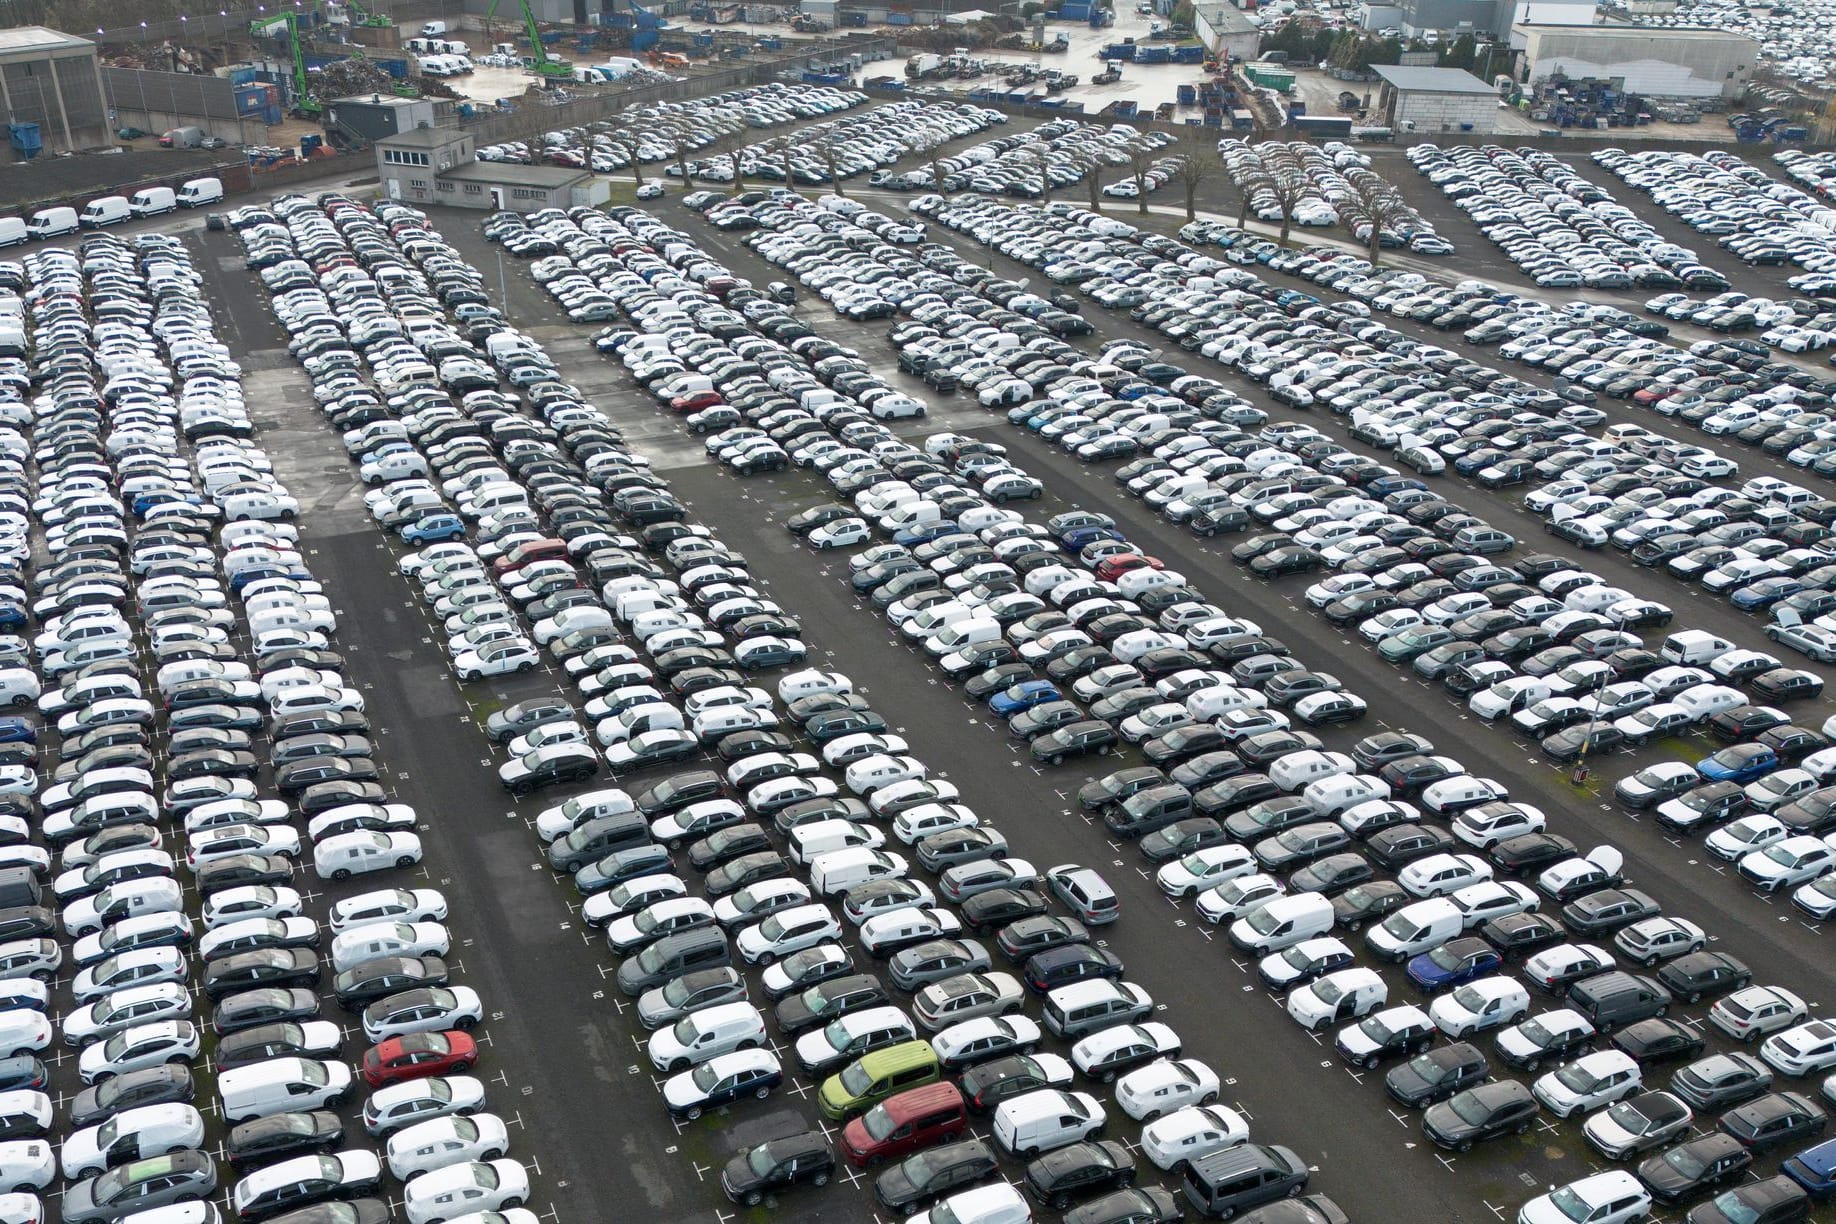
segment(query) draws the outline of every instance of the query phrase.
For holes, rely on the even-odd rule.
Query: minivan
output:
[[[1670,993],[1655,979],[1622,971],[1610,971],[1581,980],[1569,987],[1567,1001],[1601,1033],[1606,1034],[1642,1020],[1664,1015],[1672,1000]]]
[[[731,948],[724,932],[717,927],[702,927],[665,936],[619,966],[617,980],[622,993],[635,998],[648,990],[695,970],[729,966],[732,961]]]
[[[1155,1008],[1152,998],[1142,987],[1129,982],[1093,977],[1048,992],[1043,1017],[1045,1027],[1059,1036],[1072,1040],[1113,1025],[1135,1022],[1149,1017]]]
[[[969,1128],[965,1105],[960,1089],[952,1083],[937,1081],[896,1093],[846,1124],[841,1134],[841,1148],[846,1160],[860,1168],[934,1145],[952,1142]]]
[[[339,1106],[351,1095],[353,1072],[345,1063],[290,1057],[284,1057],[219,1072],[216,1084],[226,1120],[233,1124],[282,1113]]]
[[[132,215],[137,218],[159,215],[173,211],[176,206],[176,194],[170,187],[149,187],[137,191],[129,201],[129,208]]]
[[[1332,900],[1318,892],[1274,897],[1233,923],[1228,931],[1233,944],[1247,951],[1263,954],[1282,950],[1305,939],[1330,932],[1334,923]]]
[[[1041,1153],[1090,1138],[1101,1132],[1107,1121],[1101,1102],[1089,1094],[1052,1089],[1040,1089],[1002,1102],[995,1112],[993,1131],[997,1144],[1010,1155],[1029,1160]]]
[[[1366,934],[1366,943],[1379,957],[1399,964],[1410,957],[1429,950],[1464,931],[1464,914],[1450,898],[1437,897],[1411,903],[1396,911]]]
[[[1282,1146],[1245,1144],[1204,1155],[1186,1166],[1181,1186],[1188,1201],[1204,1216],[1227,1217],[1251,1207],[1295,1194],[1309,1182],[1309,1167],[1292,1150]]]
[[[942,1075],[939,1060],[928,1041],[912,1040],[870,1052],[822,1082],[818,1094],[818,1105],[824,1116],[835,1121],[846,1119],[898,1094],[938,1081]]]
[[[98,228],[126,221],[132,216],[128,200],[121,196],[105,196],[89,201],[79,217],[79,225],[84,228]]]

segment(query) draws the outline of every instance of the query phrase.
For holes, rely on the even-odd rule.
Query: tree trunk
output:
[[[801,194],[796,188],[793,172],[791,155],[793,146],[787,141],[781,147],[781,166],[786,188],[794,193]]]
[[[692,185],[686,148],[682,143],[678,142],[675,147],[677,165],[685,188]]]
[[[1291,228],[1291,214],[1284,206],[1283,217],[1279,237],[1279,244],[1284,247],[1288,245]]]
[[[1090,211],[1095,212],[1101,212],[1101,186],[1097,168],[1092,166],[1086,180]]]
[[[642,163],[638,155],[638,144],[634,141],[626,146],[631,158],[631,167],[635,185],[641,188],[644,184]]]
[[[1381,235],[1381,226],[1379,221],[1374,217],[1369,246],[1369,259],[1373,266],[1377,265],[1380,259]]]
[[[1189,182],[1185,188],[1185,206],[1188,222],[1196,221],[1196,197],[1199,185],[1197,182]]]
[[[930,164],[936,191],[940,194],[944,193],[945,189],[946,174],[941,161],[934,156]]]
[[[1246,226],[1249,212],[1251,207],[1251,197],[1249,191],[1246,189],[1241,192],[1240,204],[1237,217],[1237,226],[1240,230]]]
[[[1039,169],[1039,177],[1040,197],[1042,205],[1049,204],[1050,200],[1051,182],[1046,163],[1042,162]]]
[[[845,189],[841,177],[838,172],[833,147],[825,144],[824,153],[826,167],[831,183],[832,190],[836,196],[845,198]]]
[[[745,192],[744,173],[741,152],[736,148],[729,155],[730,168],[734,186],[735,193],[739,194]]]
[[[1137,189],[1137,199],[1138,211],[1140,215],[1146,215],[1148,211],[1147,189],[1145,183],[1145,173],[1138,171],[1134,176]]]

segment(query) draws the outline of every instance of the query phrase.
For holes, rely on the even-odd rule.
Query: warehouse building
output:
[[[378,171],[386,197],[410,203],[481,209],[506,209],[528,213],[551,207],[595,206],[606,203],[610,195],[610,181],[583,169],[476,161],[473,136],[450,128],[418,128],[378,140],[374,146]]]
[[[7,125],[5,146],[10,160],[23,160],[41,151],[30,144],[35,135],[44,152],[81,150],[111,144],[112,132],[94,42],[38,26],[0,29],[0,123]],[[12,125],[36,125],[35,133],[26,128],[13,129]]]
[[[1384,116],[1384,123],[1399,132],[1463,132],[1485,134],[1493,132],[1499,100],[1497,90],[1465,70],[1431,67],[1377,65],[1372,68],[1383,81],[1376,110]]]
[[[1589,25],[1597,18],[1594,0],[1398,0],[1394,7],[1382,6],[1379,23],[1367,15],[1366,28],[1399,27],[1409,38],[1432,34],[1456,38],[1462,33],[1504,39],[1516,23],[1533,22],[1545,25]],[[1367,5],[1367,12],[1379,11]]]
[[[1718,98],[1733,100],[1743,96],[1760,52],[1757,41],[1745,35],[1714,29],[1651,27],[1622,23],[1577,27],[1552,27],[1539,22],[1520,24],[1512,29],[1514,45],[1521,36],[1529,83],[1534,85],[1558,76],[1573,80],[1607,81],[1623,92],[1657,98]]]
[[[424,126],[439,126],[453,122],[454,103],[448,99],[412,98],[373,94],[368,96],[346,97],[326,103],[322,119],[328,128],[335,124],[364,140],[375,141]]]
[[[1209,54],[1220,59],[1228,57],[1243,60],[1254,59],[1258,53],[1261,29],[1256,21],[1231,4],[1216,4],[1197,8],[1194,12],[1194,32]]]

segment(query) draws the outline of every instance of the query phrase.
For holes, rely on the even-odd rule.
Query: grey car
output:
[[[131,1162],[100,1175],[79,1181],[64,1191],[60,1205],[61,1218],[68,1224],[110,1224],[126,1215],[176,1203],[209,1199],[218,1187],[216,1165],[206,1154],[191,1148],[172,1153]]]
[[[1743,1102],[1767,1090],[1774,1078],[1771,1069],[1750,1055],[1738,1052],[1709,1055],[1685,1066],[1673,1075],[1670,1088],[1700,1113]]]
[[[990,955],[979,941],[967,939],[934,939],[900,950],[889,961],[890,975],[895,985],[906,991],[916,991],[928,984],[964,973],[985,971],[991,967]]]
[[[736,969],[728,966],[688,973],[642,995],[637,1004],[639,1020],[646,1029],[654,1030],[673,1023],[689,1012],[717,1004],[744,1000],[747,996],[747,985]]]
[[[999,831],[983,826],[933,834],[923,839],[916,846],[918,861],[928,870],[938,873],[958,864],[1005,857],[1008,851],[1007,841]]]
[[[544,697],[511,705],[491,714],[487,720],[487,734],[494,743],[505,743],[538,727],[551,722],[574,719],[578,717],[572,705],[551,697]]]

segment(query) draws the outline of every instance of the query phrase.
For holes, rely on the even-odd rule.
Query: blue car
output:
[[[1707,781],[1730,781],[1743,784],[1753,781],[1777,767],[1780,762],[1773,750],[1763,744],[1748,743],[1731,746],[1703,759],[1695,767]]]
[[[0,718],[0,743],[36,743],[38,735],[38,727],[26,719],[15,717]]]
[[[1743,610],[1753,611],[1766,608],[1805,589],[1804,583],[1796,578],[1785,576],[1775,576],[1762,579],[1750,585],[1736,590],[1728,597],[1734,606]]]
[[[183,495],[169,489],[149,491],[136,496],[131,504],[131,509],[136,518],[143,518],[154,509],[160,506],[177,503],[195,507],[202,507],[203,501],[200,497]]]
[[[1411,958],[1406,967],[1407,976],[1422,991],[1433,993],[1453,988],[1497,971],[1503,963],[1502,955],[1486,941],[1473,937],[1452,940],[1431,951]]]
[[[1126,539],[1121,533],[1113,528],[1092,526],[1073,529],[1062,534],[1059,540],[1064,551],[1075,554],[1080,552],[1091,543],[1107,540],[1120,541]]]
[[[435,514],[403,525],[399,530],[399,535],[408,544],[419,545],[464,538],[466,531],[464,522],[459,516],[450,514]]]
[[[957,531],[958,527],[955,521],[950,519],[941,519],[934,522],[902,529],[894,534],[893,542],[902,546],[911,547]]]
[[[1785,1160],[1781,1166],[1781,1172],[1817,1199],[1829,1198],[1836,1190],[1836,1138],[1813,1146]]]
[[[0,603],[0,630],[9,630],[27,627],[30,622],[29,614],[23,605],[11,602]]]
[[[988,703],[992,712],[1004,718],[1033,708],[1044,703],[1061,699],[1061,694],[1051,682],[1040,678],[1021,682],[995,694]]]

